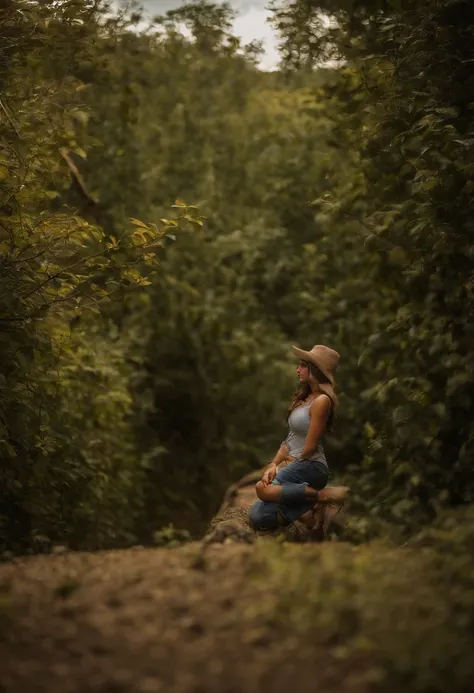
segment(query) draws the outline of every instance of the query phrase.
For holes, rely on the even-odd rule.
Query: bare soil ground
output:
[[[67,553],[19,558],[0,564],[0,693],[296,693],[445,693],[467,693],[474,679],[474,621],[472,581],[472,560],[461,544],[452,554],[446,549],[456,548],[451,534],[445,548],[403,548],[384,540],[355,546],[343,541],[312,543],[299,522],[276,536],[255,535],[248,525],[246,508],[250,499],[243,492],[216,515],[204,540],[172,548],[144,548],[88,553]]]
[[[195,544],[175,549],[134,549],[94,553],[81,553],[23,558],[0,566],[2,605],[0,612],[0,692],[5,693],[72,693],[105,692],[228,693],[270,691],[276,693],[326,691],[361,693],[368,690],[369,682],[364,679],[366,668],[363,657],[343,662],[334,658],[326,645],[318,645],[260,617],[251,608],[264,597],[265,585],[252,579],[252,558],[261,540],[253,545],[224,544],[209,546],[203,561],[199,558],[199,546]],[[321,547],[309,547],[314,551],[325,551]]]

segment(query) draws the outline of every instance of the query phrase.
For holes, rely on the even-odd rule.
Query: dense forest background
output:
[[[75,548],[96,548],[150,541],[155,531],[170,523],[198,535],[218,506],[223,489],[240,475],[266,462],[285,434],[285,410],[295,382],[289,344],[326,343],[340,351],[340,417],[328,447],[333,470],[350,484],[367,533],[382,531],[388,522],[408,532],[450,509],[473,502],[474,404],[473,260],[474,256],[474,5],[468,0],[273,0],[271,7],[281,46],[281,69],[267,73],[258,69],[259,45],[242,45],[232,33],[231,6],[198,0],[157,18],[144,30],[140,8],[131,2],[115,16],[102,0],[5,0],[0,13],[0,547],[19,550],[57,541]]]

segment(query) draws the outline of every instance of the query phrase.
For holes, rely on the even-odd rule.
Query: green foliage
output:
[[[462,558],[451,551],[452,541],[436,544],[434,549],[395,549],[382,541],[355,548],[347,544],[334,543],[321,550],[304,551],[296,545],[268,542],[261,545],[253,558],[249,578],[260,587],[260,596],[246,607],[247,616],[272,629],[281,629],[290,637],[302,637],[317,646],[330,648],[331,655],[343,666],[346,662],[354,671],[354,663],[362,657],[364,664],[361,679],[382,691],[405,689],[411,691],[463,691],[469,688],[473,673],[472,660],[473,591],[471,554],[466,552],[472,541],[472,521],[471,517],[471,541],[463,546]]]
[[[285,406],[292,388],[288,344],[327,343],[340,351],[341,408],[335,435],[327,441],[331,464],[354,489],[353,537],[370,538],[394,525],[393,536],[404,536],[448,505],[471,502],[474,489],[470,467],[472,452],[472,199],[473,157],[472,8],[463,1],[375,2],[293,0],[273,3],[274,21],[281,37],[282,73],[267,74],[257,70],[258,45],[243,45],[231,32],[231,6],[197,0],[155,19],[145,30],[137,3],[113,15],[102,2],[25,2],[1,9],[0,100],[0,361],[0,541],[11,546],[61,540],[79,548],[152,541],[154,532],[167,525],[199,534],[231,480],[267,459],[284,436]]]
[[[62,537],[76,534],[77,524],[85,537],[92,538],[85,524],[94,523],[94,534],[111,538],[123,495],[120,485],[129,465],[117,466],[117,452],[102,447],[100,465],[88,446],[106,443],[100,432],[111,438],[115,422],[126,419],[130,402],[127,385],[120,382],[122,354],[105,344],[107,367],[96,360],[102,345],[100,332],[94,346],[93,378],[86,356],[91,347],[80,334],[72,343],[69,338],[70,326],[84,313],[99,312],[117,291],[141,288],[151,283],[145,277],[157,264],[157,254],[172,230],[184,222],[202,223],[181,200],[176,205],[175,219],[163,219],[159,226],[133,219],[119,239],[58,203],[68,177],[60,153],[63,147],[74,148],[75,126],[79,114],[76,97],[83,85],[68,72],[69,44],[57,58],[62,61],[63,73],[49,62],[65,31],[76,48],[74,59],[79,62],[87,53],[78,25],[99,31],[98,17],[93,4],[61,3],[23,3],[23,8],[9,7],[2,11],[2,30],[9,49],[3,66],[0,138],[0,191],[2,202],[0,224],[0,360],[0,437],[1,463],[0,541],[35,541],[36,536]],[[97,498],[113,501],[107,487],[116,485],[113,516],[98,515]],[[118,377],[116,398],[107,398],[108,409],[105,414],[100,399],[108,378]],[[95,415],[83,426],[87,403],[92,402]],[[89,388],[78,391],[75,383],[89,377]],[[123,433],[123,450],[131,450],[126,427]],[[70,396],[73,402],[79,409],[70,408]]]
[[[350,331],[368,321],[364,349],[357,336],[345,363],[355,376],[369,446],[362,467],[354,466],[365,507],[401,523],[428,516],[447,503],[471,502],[473,489],[470,463],[473,441],[472,410],[472,224],[470,205],[474,165],[470,143],[473,129],[473,79],[469,67],[474,55],[471,35],[474,18],[469,2],[424,2],[354,3],[346,2],[279,3],[274,12],[285,46],[284,58],[288,67],[301,67],[301,49],[297,29],[303,25],[310,34],[322,11],[332,16],[306,51],[310,66],[327,57],[328,48],[347,62],[340,71],[342,81],[326,90],[328,106],[335,102],[340,108],[335,132],[342,132],[352,170],[349,180],[337,169],[325,194],[317,199],[326,244],[334,248],[331,241],[351,228],[355,252],[350,264],[340,255],[343,269],[354,268],[353,302],[347,315],[341,317],[338,329]],[[329,307],[345,295],[347,281],[336,276],[332,287],[319,300]],[[346,133],[349,123],[358,127],[352,137]],[[349,398],[355,403],[355,388]]]
[[[304,88],[289,93],[258,72],[242,47],[228,34],[227,10],[212,19],[216,24],[211,52],[176,32],[176,22],[188,14],[191,28],[197,21],[194,4],[158,21],[162,33],[148,36],[128,33],[120,49],[114,49],[107,90],[91,82],[86,94],[93,117],[83,143],[89,155],[82,168],[94,188],[107,179],[107,190],[97,191],[118,226],[124,206],[141,217],[161,216],[169,195],[182,194],[197,201],[207,220],[202,231],[181,234],[178,245],[163,258],[162,271],[144,295],[126,301],[126,309],[111,310],[120,326],[137,334],[136,355],[142,365],[134,380],[137,441],[141,457],[147,469],[145,527],[156,527],[171,520],[198,533],[218,504],[223,489],[251,465],[259,466],[284,437],[284,410],[291,391],[291,372],[286,364],[288,356],[272,294],[264,285],[270,278],[272,259],[282,244],[293,254],[300,242],[285,235],[291,224],[302,217],[309,237],[313,226],[311,214],[290,209],[296,190],[305,205],[314,184],[309,169],[303,187],[297,156],[304,155],[309,164],[311,151],[316,151],[323,125],[312,117],[318,106]],[[124,160],[116,147],[117,133],[122,133],[129,156]],[[139,192],[132,186],[121,187],[125,166],[127,180],[139,181]],[[128,76],[132,71],[136,80],[131,96]],[[134,166],[139,166],[140,176],[135,178]],[[127,114],[122,118],[119,103]]]
[[[2,461],[2,541],[15,547],[61,541],[77,548],[131,543],[138,533],[150,541],[153,530],[173,517],[200,530],[232,475],[262,461],[283,433],[281,400],[265,387],[270,380],[279,392],[290,384],[282,362],[286,350],[277,329],[263,321],[242,265],[250,276],[265,253],[265,244],[280,233],[271,227],[259,239],[252,209],[244,209],[245,195],[229,207],[219,202],[209,223],[211,231],[200,232],[205,218],[179,198],[170,217],[166,210],[170,197],[202,198],[215,174],[224,179],[215,200],[229,195],[246,170],[244,145],[249,129],[241,112],[249,98],[255,119],[253,82],[261,80],[253,67],[254,49],[241,47],[228,31],[229,9],[209,10],[218,27],[211,56],[203,45],[184,40],[173,27],[182,16],[163,20],[164,33],[149,37],[132,32],[137,16],[105,17],[102,4],[29,3],[14,29],[24,43],[4,70],[5,102],[3,130],[4,194],[11,204],[2,227],[3,297],[2,322],[9,327],[4,336],[2,414],[4,455]],[[196,131],[207,107],[201,90],[211,74],[220,102],[208,123],[208,144],[189,147],[189,128],[169,106],[187,98]],[[190,230],[156,273],[157,252],[186,224]],[[157,169],[152,135],[165,126],[171,129],[164,146],[163,167]],[[177,50],[184,61],[151,99],[150,85],[174,65]],[[235,105],[230,87],[215,80],[223,69],[245,97]],[[240,139],[235,141],[216,127],[223,113]],[[225,177],[228,155],[241,155],[232,181]],[[199,84],[186,68],[199,62],[207,76]],[[198,33],[203,6],[189,15]],[[219,236],[231,221],[244,229]],[[194,156],[194,185],[185,185]],[[265,425],[258,424],[255,407],[265,412]],[[180,465],[169,466],[174,458],[183,458]],[[6,37],[13,24],[3,25]],[[207,160],[208,176],[201,176]],[[68,36],[67,46],[58,38]]]
[[[153,541],[156,546],[165,546],[168,548],[175,548],[186,542],[190,541],[191,539],[190,533],[186,530],[179,530],[174,527],[172,523],[156,531],[153,536]]]

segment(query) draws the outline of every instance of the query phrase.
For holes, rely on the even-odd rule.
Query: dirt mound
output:
[[[0,636],[0,690],[4,693],[84,693],[100,691],[110,693],[237,693],[269,690],[273,693],[285,693],[294,685],[302,693],[313,693],[316,680],[319,691],[332,691],[343,686],[344,690],[366,691],[364,684],[344,684],[346,675],[354,677],[359,665],[342,666],[322,648],[303,642],[283,629],[276,630],[252,613],[252,604],[261,601],[261,587],[251,580],[254,547],[247,545],[210,546],[200,570],[193,568],[198,545],[193,544],[179,549],[148,549],[54,556],[39,556],[0,566],[2,601]]]
[[[294,544],[256,537],[252,542],[195,544],[172,549],[144,549],[31,557],[0,565],[0,693],[282,693],[294,690],[300,693],[370,693],[464,692],[470,689],[474,677],[471,572],[465,570],[466,556],[444,560],[435,552],[399,548],[379,543],[355,547],[341,542]]]

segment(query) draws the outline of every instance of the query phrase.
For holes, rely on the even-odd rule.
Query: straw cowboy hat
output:
[[[322,345],[315,345],[309,352],[292,345],[292,349],[298,358],[302,360],[313,364],[328,378],[330,384],[324,383],[320,384],[320,389],[328,395],[337,407],[337,397],[334,390],[336,384],[334,374],[338,366],[340,359],[339,353],[329,347]]]

